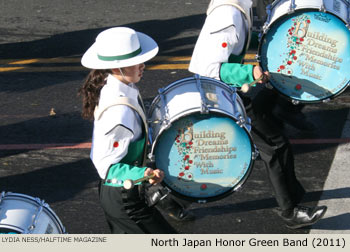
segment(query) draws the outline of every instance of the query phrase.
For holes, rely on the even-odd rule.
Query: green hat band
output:
[[[131,58],[141,53],[142,50],[141,47],[135,51],[128,54],[116,56],[104,56],[98,55],[98,58],[101,60],[106,61],[123,60]]]

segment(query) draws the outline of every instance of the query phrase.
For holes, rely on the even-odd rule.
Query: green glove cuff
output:
[[[254,81],[253,72],[253,68],[254,66],[250,64],[245,65],[238,63],[224,63],[221,65],[220,72],[220,79],[225,83],[231,85],[235,87],[240,87],[245,83],[250,83]]]
[[[108,172],[104,185],[116,187],[123,187],[123,182],[128,179],[135,180],[142,178],[147,167],[139,167],[121,163],[118,163],[111,166]],[[141,184],[141,182],[137,183],[136,184],[136,185]]]

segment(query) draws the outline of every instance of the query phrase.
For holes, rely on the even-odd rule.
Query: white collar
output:
[[[103,87],[100,93],[99,103],[99,107],[104,107],[114,103],[116,97],[120,97],[121,96],[130,98],[137,101],[139,95],[139,91],[135,84],[131,83],[127,85],[115,77],[111,74],[109,74],[106,80],[106,84]]]
[[[139,92],[139,91],[135,84],[134,83],[126,84],[121,81],[115,77],[111,74],[109,74],[107,78],[107,82],[105,86],[108,91],[112,91],[115,95],[116,92],[120,96],[126,96],[133,99],[137,100]]]

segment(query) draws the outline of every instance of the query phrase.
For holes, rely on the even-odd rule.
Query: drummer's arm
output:
[[[131,130],[122,125],[118,125],[115,127],[106,134],[110,136],[110,145],[114,145],[114,151],[110,155],[114,157],[114,164],[112,164],[107,175],[107,181],[111,181],[113,178],[120,181],[124,181],[128,179],[135,180],[142,178],[142,177],[154,174],[154,177],[148,181],[152,184],[160,183],[164,179],[164,172],[158,169],[154,169],[147,167],[141,167],[125,163],[123,161],[128,152],[128,149],[134,134]],[[113,184],[113,186],[118,187],[124,186],[121,184]]]
[[[225,30],[225,33],[228,44],[227,50],[222,53],[225,58],[225,61],[222,61],[220,68],[219,73],[220,78],[223,82],[236,87],[241,87],[245,83],[250,83],[254,81],[254,77],[253,70],[254,66],[249,64],[241,64],[244,55],[243,51],[239,56],[236,50],[239,43],[239,38],[245,37],[244,36],[243,30],[237,29],[236,26],[231,26]],[[241,27],[238,24],[237,27]]]
[[[260,66],[255,66],[248,64],[249,65],[245,65],[238,63],[224,63],[221,65],[220,72],[220,78],[223,82],[231,85],[236,87],[240,87],[245,83],[250,83],[264,75],[264,76],[263,80],[262,80],[257,83],[266,83],[269,78],[269,74],[267,71],[265,73]]]
[[[127,163],[123,162],[124,158],[127,156],[129,147],[134,134],[131,130],[124,126],[120,124],[111,129],[111,130],[105,134],[108,136],[109,141],[108,145],[113,147],[112,151],[108,154],[108,158],[113,162],[109,169],[107,175],[107,179],[117,179],[121,181],[128,179],[135,180],[143,177],[147,167],[141,167]],[[123,186],[121,185],[113,185],[116,186]]]

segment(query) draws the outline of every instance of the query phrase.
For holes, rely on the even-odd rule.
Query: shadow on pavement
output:
[[[343,214],[331,217],[325,218],[321,220],[315,225],[314,224],[313,229],[318,230],[339,230],[341,231],[350,230],[350,213],[346,213],[344,214]]]

